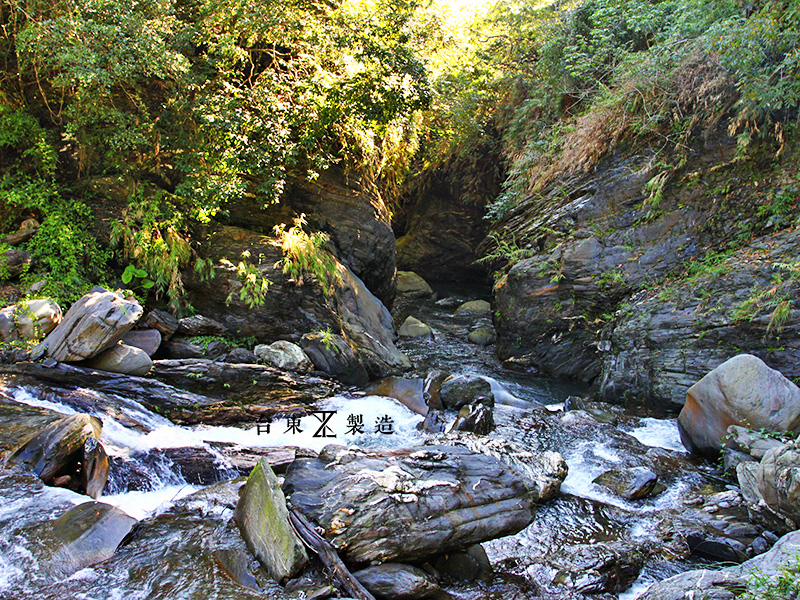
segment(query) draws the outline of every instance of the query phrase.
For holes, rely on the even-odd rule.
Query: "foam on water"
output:
[[[12,397],[17,402],[31,406],[49,409],[67,415],[75,414],[78,412],[67,405],[37,398],[27,390],[23,388],[15,388],[11,390]]]
[[[670,419],[642,418],[640,425],[628,433],[634,437],[642,443],[648,446],[658,447],[679,452],[686,453],[686,449],[681,442],[678,428],[676,420]]]
[[[122,494],[118,494],[100,497],[100,501],[115,506],[137,520],[157,514],[169,508],[172,503],[200,489],[201,486],[186,485],[171,485],[151,491],[133,491]]]

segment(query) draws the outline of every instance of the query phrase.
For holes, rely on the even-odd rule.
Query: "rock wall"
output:
[[[753,353],[790,378],[800,376],[800,313],[793,301],[800,290],[797,263],[800,240],[792,212],[777,204],[776,198],[797,176],[792,152],[785,153],[776,170],[774,161],[736,158],[735,139],[719,133],[692,152],[686,166],[672,174],[659,194],[653,195],[653,182],[662,173],[652,153],[627,148],[605,158],[590,172],[559,180],[519,204],[494,229],[516,238],[527,257],[515,263],[493,288],[499,357],[514,357],[548,375],[591,382],[603,399],[612,402],[653,402],[668,410],[682,406],[688,387],[725,360],[741,352]]]
[[[327,233],[341,262],[353,271],[383,303],[390,305],[394,297],[396,260],[395,241],[387,210],[356,176],[345,174],[340,167],[332,166],[312,182],[296,177],[291,183],[278,204],[263,206],[253,198],[251,202],[243,201],[230,205],[228,220],[233,225],[270,235],[275,225],[291,225],[294,217],[302,213],[306,215],[310,228]]]

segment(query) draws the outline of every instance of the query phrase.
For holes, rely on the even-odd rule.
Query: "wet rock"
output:
[[[466,431],[475,433],[479,435],[488,435],[495,427],[494,416],[491,408],[479,402],[461,407],[456,420],[452,427],[451,431]]]
[[[30,266],[32,258],[30,254],[17,248],[9,247],[0,253],[0,269],[3,269],[9,279],[15,278],[27,271]]]
[[[317,459],[298,459],[287,471],[284,488],[293,505],[323,528],[325,537],[334,545],[346,561],[361,563],[370,561],[419,560],[430,555],[454,550],[519,531],[532,521],[536,497],[520,475],[495,458],[460,447],[431,445],[406,449],[384,454],[334,446],[327,446]]]
[[[412,316],[408,316],[398,330],[398,334],[400,337],[411,338],[415,338],[419,337],[429,339],[433,339],[433,333],[430,327],[424,323]]]
[[[369,381],[369,375],[361,364],[352,348],[342,336],[322,332],[303,336],[301,343],[301,347],[314,365],[316,369],[330,375],[345,384],[362,387]]]
[[[482,580],[488,580],[492,573],[492,567],[485,550],[479,543],[467,548],[463,551],[456,551],[439,556],[434,564],[436,569],[445,579],[455,582]]]
[[[428,407],[424,398],[424,380],[420,378],[409,378],[409,379],[393,376],[365,388],[364,392],[369,395],[374,395],[394,398],[411,410],[424,416],[428,413]]]
[[[585,399],[577,396],[570,396],[565,400],[564,407],[564,411],[583,410],[587,409],[587,403]]]
[[[443,382],[440,391],[442,403],[445,409],[458,410],[463,406],[471,404],[478,401],[488,406],[494,406],[494,396],[491,390],[491,384],[481,377],[468,375],[459,375],[448,379]]]
[[[234,517],[248,546],[270,576],[279,581],[284,581],[297,575],[309,560],[302,543],[295,533],[290,524],[285,498],[275,475],[267,462],[263,459],[254,469],[248,478],[247,483],[240,491],[240,498]]]
[[[324,573],[321,569],[312,567],[303,572],[301,576],[288,582],[285,586],[285,591],[297,598],[305,598],[305,600],[322,600],[332,597],[336,593],[335,589],[331,584],[329,576]]]
[[[423,431],[429,433],[441,433],[445,431],[447,422],[446,421],[439,410],[434,409],[430,409],[422,423],[418,424],[418,428]]]
[[[352,573],[364,587],[378,599],[395,600],[412,600],[441,597],[441,590],[433,578],[420,568],[399,563],[384,563]]]
[[[492,329],[485,327],[480,327],[471,331],[468,336],[468,341],[473,344],[480,346],[488,346],[496,342],[496,335]]]
[[[122,338],[122,342],[127,345],[138,348],[146,352],[148,356],[152,357],[160,347],[162,340],[162,334],[155,328],[149,329],[131,330]]]
[[[421,277],[415,273],[410,271],[397,271],[397,294],[418,298],[430,297],[434,293],[429,284]]]
[[[283,370],[298,372],[306,372],[312,369],[313,365],[300,346],[291,342],[283,340],[279,340],[269,345],[264,344],[258,345],[254,348],[254,352],[257,357],[273,367]]]
[[[50,575],[59,579],[67,577],[82,569],[110,558],[123,539],[131,530],[136,520],[114,506],[98,502],[86,502],[68,510],[55,520],[43,525],[36,531],[35,536],[38,542],[36,549],[40,554],[37,559],[44,570]]]
[[[308,376],[291,376],[264,365],[232,364],[200,359],[155,361],[150,377],[142,378],[71,366],[61,363],[49,368],[37,363],[24,363],[13,365],[0,365],[0,374],[11,376],[24,385],[47,386],[61,396],[81,396],[81,390],[92,390],[90,399],[80,398],[77,405],[80,410],[87,410],[101,401],[116,419],[119,415],[116,397],[133,400],[179,424],[225,424],[260,421],[278,412],[303,410],[303,405],[331,396],[338,387],[336,383],[326,379]]]
[[[101,424],[98,418],[85,414],[75,414],[57,420],[48,425],[11,454],[7,461],[8,464],[15,465],[34,472],[47,484],[59,476],[72,474],[82,454],[85,442],[88,437],[100,438]]]
[[[686,537],[687,543],[692,553],[703,557],[722,562],[735,563],[741,563],[747,560],[746,548],[741,542],[727,537],[714,535],[701,531],[689,533]]]
[[[83,363],[87,367],[115,373],[137,376],[145,376],[153,366],[153,362],[147,352],[140,348],[128,345],[120,342]]]
[[[529,475],[532,479],[538,496],[539,502],[550,500],[558,496],[560,492],[561,485],[568,475],[568,464],[560,453],[552,451],[546,451],[536,455],[531,461],[527,462],[529,469]]]
[[[53,299],[35,299],[33,300],[26,300],[4,308],[0,312],[0,340],[7,342],[19,340],[36,340],[50,333],[62,319],[62,313],[60,307]]]
[[[469,301],[462,304],[456,309],[455,314],[458,315],[491,315],[491,304],[484,300],[472,300],[474,301]]]
[[[146,316],[144,320],[147,327],[158,330],[161,333],[163,341],[168,341],[177,330],[180,324],[178,320],[171,314],[165,311],[158,309],[152,309]]]
[[[634,467],[635,468],[609,470],[605,472],[592,481],[608,489],[618,496],[628,500],[638,500],[654,495],[659,476],[645,467]]]
[[[556,558],[557,567],[561,567],[554,578],[554,583],[565,585],[583,594],[618,593],[627,588],[638,576],[642,566],[642,557],[636,554],[630,554],[610,543],[599,543],[595,544],[578,545],[567,548]]]
[[[35,432],[45,429],[49,425],[63,418],[63,414],[48,409],[21,404],[13,400],[13,395],[5,394],[2,386],[0,386],[0,462],[32,438]]]
[[[730,359],[709,373],[688,390],[686,402],[678,420],[682,442],[692,452],[712,456],[718,455],[722,446],[722,440],[731,425],[743,425],[753,429],[764,429],[775,432],[793,431],[800,432],[800,389],[778,372],[770,368],[757,357],[744,354]]]
[[[198,314],[178,320],[179,326],[176,333],[180,334],[186,337],[211,336],[221,336],[227,333],[226,327],[221,323],[213,319]]]
[[[38,347],[46,350],[47,356],[56,360],[69,362],[89,359],[115,344],[132,328],[143,312],[138,302],[107,291],[96,291],[82,297],[72,305],[56,328],[49,334]]]
[[[429,407],[438,410],[443,410],[441,398],[441,385],[451,374],[438,370],[429,371],[425,378],[424,389],[424,396]]]
[[[100,497],[108,479],[110,467],[108,457],[104,448],[95,436],[88,436],[84,442],[81,460],[81,480],[82,488],[88,496],[97,499]]]

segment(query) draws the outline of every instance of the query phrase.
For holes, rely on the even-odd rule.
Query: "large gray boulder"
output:
[[[86,367],[116,373],[138,376],[145,376],[153,366],[153,361],[145,350],[122,343],[119,343],[85,362]]]
[[[123,337],[122,341],[124,344],[138,348],[146,352],[148,356],[152,357],[160,347],[162,340],[162,333],[157,329],[152,328],[148,329],[139,329],[130,331]]]
[[[774,432],[800,432],[800,388],[755,356],[744,354],[730,359],[709,373],[688,390],[686,401],[678,420],[682,442],[693,453],[715,456],[721,451],[723,438],[731,425],[740,425],[753,429],[763,429]]]
[[[314,365],[316,369],[330,375],[339,381],[348,385],[363,386],[369,381],[369,375],[359,360],[354,350],[344,337],[327,332],[318,332],[305,335],[301,341],[302,349]]]
[[[442,383],[440,393],[443,406],[447,409],[454,410],[458,410],[462,407],[472,403],[478,401],[489,406],[494,406],[494,396],[491,389],[491,384],[481,377],[470,375],[459,375],[447,379]]]
[[[346,561],[353,562],[420,560],[431,555],[463,548],[473,544],[518,532],[533,521],[536,497],[522,475],[501,463],[498,459],[460,447],[432,445],[407,449],[384,454],[328,445],[317,459],[297,459],[287,471],[283,488],[293,505],[324,529],[324,534]]]
[[[264,344],[255,346],[254,353],[257,357],[275,368],[287,371],[298,372],[306,372],[312,369],[313,365],[300,346],[291,342],[284,340],[280,340],[268,345]]]
[[[142,315],[143,309],[135,299],[123,297],[113,292],[98,290],[84,296],[72,305],[60,323],[33,352],[35,354],[45,349],[47,355],[55,360],[69,362],[85,360],[93,357],[116,344],[134,325]]]
[[[290,524],[285,498],[275,475],[266,460],[262,459],[252,471],[245,485],[240,491],[240,499],[237,505],[234,517],[249,548],[270,576],[278,581],[284,581],[297,575],[309,560],[302,543],[295,533]]]
[[[0,340],[7,342],[22,340],[36,340],[50,333],[62,319],[62,310],[54,300],[48,299],[35,299],[23,301],[0,310]]]

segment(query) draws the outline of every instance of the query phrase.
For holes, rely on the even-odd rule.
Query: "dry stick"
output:
[[[358,600],[376,600],[373,596],[361,585],[349,571],[339,557],[332,545],[320,536],[309,522],[297,508],[291,507],[289,511],[290,522],[295,532],[309,549],[319,556],[322,563],[349,595]]]

